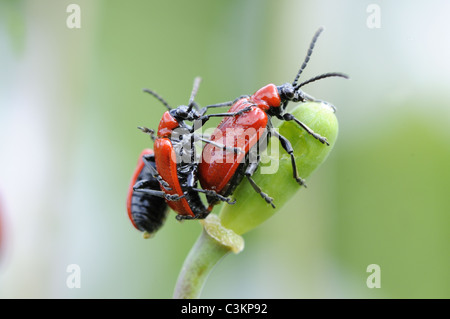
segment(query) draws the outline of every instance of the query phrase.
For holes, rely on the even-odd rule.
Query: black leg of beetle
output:
[[[220,113],[205,115],[201,116],[198,120],[200,120],[203,126],[211,117],[232,117],[240,115],[246,112],[250,111],[253,105],[250,105],[236,112],[226,113]]]
[[[243,150],[239,149],[241,148],[233,147],[228,147],[222,144],[217,143],[213,141],[206,139],[202,137],[198,137],[198,139],[207,144],[210,144],[214,146],[223,150],[224,150],[236,153],[243,153]]]
[[[242,95],[238,97],[233,101],[232,105],[233,104],[237,102],[237,101],[243,99],[241,98],[246,98],[251,96],[249,95]]]
[[[153,177],[158,180],[159,183],[167,190],[171,190],[171,189],[168,183],[161,177],[157,171],[153,166],[150,161],[147,157],[147,155],[143,155],[143,160],[147,168],[150,170]],[[155,155],[150,155],[153,156]]]
[[[150,186],[151,185],[151,181],[149,180],[141,180],[137,182],[136,182],[134,186],[133,185],[133,190],[142,189],[143,189]]]
[[[219,113],[207,115],[205,116],[209,117],[232,117],[240,115],[251,110],[251,108],[255,105],[250,105],[240,110],[235,112]]]
[[[204,139],[209,140],[211,139],[211,135],[201,134],[196,134],[197,136]]]
[[[185,220],[193,220],[202,219],[206,218],[209,214],[209,212],[204,212],[206,213],[200,213],[194,216],[188,215],[176,215],[176,220],[180,221]]]
[[[194,141],[192,143],[199,140],[207,144],[210,144],[218,148],[228,151],[236,153],[244,153],[242,152],[244,151],[237,147],[228,147],[222,144],[218,143],[215,142],[205,137],[205,135],[200,135],[192,133],[191,135],[194,139]]]
[[[273,198],[272,198],[262,191],[260,187],[257,185],[251,177],[254,173],[256,170],[259,164],[259,160],[255,163],[250,163],[245,172],[245,175],[253,188],[262,198],[274,208],[276,207],[273,203]]]
[[[208,108],[212,108],[221,107],[230,106],[232,105],[239,100],[246,97],[249,97],[249,95],[242,95],[240,96],[234,100],[210,105],[208,105],[202,109],[202,111],[201,115],[204,115]]]
[[[283,136],[278,133],[277,131],[273,130],[271,130],[271,134],[279,139],[282,146],[285,151],[290,155],[293,172],[293,177],[297,182],[300,186],[302,186],[307,187],[305,181],[301,178],[299,177],[297,169],[293,148],[289,140]]]
[[[198,169],[198,165],[196,164],[192,165],[191,166],[188,173],[186,177],[186,186],[191,189],[193,189],[195,185],[196,182],[196,178]]]
[[[220,107],[231,106],[233,103],[233,101],[226,101],[228,102],[224,102],[215,104],[208,105],[203,108],[209,109],[207,108],[213,108]]]
[[[314,100],[315,102],[319,102],[327,105],[331,107],[332,108],[334,113],[336,113],[337,110],[335,106],[332,104],[326,101],[320,100]]]
[[[235,200],[233,201],[229,198],[216,193],[216,192],[212,190],[208,190],[196,188],[190,188],[193,190],[197,192],[207,194],[205,195],[213,197],[217,200],[223,201],[228,203],[229,204],[235,204],[236,201]]]
[[[236,202],[230,201],[232,200],[228,198],[220,195],[215,192],[216,191],[210,190],[206,190],[193,187],[195,186],[197,172],[198,170],[198,166],[196,165],[192,165],[192,167],[189,171],[188,175],[187,176],[187,180],[186,187],[196,192],[203,193],[207,195],[208,196],[212,196],[219,200],[227,202],[229,204],[233,204]]]
[[[282,119],[286,121],[294,121],[300,126],[309,134],[311,135],[322,143],[325,144],[329,145],[329,144],[326,138],[316,133],[311,129],[299,120],[289,113],[286,113],[282,115]]]
[[[182,196],[175,194],[171,195],[164,192],[150,189],[133,187],[134,191],[139,192],[145,193],[149,195],[160,197],[164,198],[169,201],[177,201],[185,197],[185,195],[180,195]]]
[[[219,103],[205,106],[205,107],[201,109],[200,114],[200,116],[202,116],[206,113],[209,108],[215,108],[220,107],[231,106],[233,103],[233,101],[229,101],[227,102]]]

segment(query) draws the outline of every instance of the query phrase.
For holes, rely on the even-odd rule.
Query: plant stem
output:
[[[191,299],[198,298],[205,282],[209,274],[219,260],[232,250],[228,247],[224,246],[210,236],[204,228],[200,236],[186,258],[179,276],[177,282],[174,293],[173,298],[178,299]]]
[[[203,227],[202,233],[199,237],[189,253],[184,263],[177,281],[173,297],[177,299],[189,299],[198,298],[205,282],[209,274],[216,264],[226,255],[230,252],[238,253],[244,249],[244,241],[242,237],[238,235],[233,231],[222,226],[220,219],[217,215],[211,214],[208,217],[200,221]]]

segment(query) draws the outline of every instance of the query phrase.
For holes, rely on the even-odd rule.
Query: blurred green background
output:
[[[331,70],[348,73],[352,80],[329,79],[309,85],[304,91],[337,105],[340,130],[336,146],[327,161],[308,179],[308,188],[300,191],[283,209],[261,226],[245,235],[246,247],[240,254],[227,256],[212,272],[201,296],[205,298],[450,298],[450,169],[450,92],[450,42],[448,37],[450,4],[446,1],[276,1],[64,1],[60,0],[14,1],[1,0],[0,5],[0,226],[0,298],[171,298],[180,267],[202,228],[197,222],[177,223],[172,212],[165,226],[149,241],[131,226],[126,215],[125,196],[140,150],[152,144],[135,126],[156,127],[165,108],[140,90],[145,87],[154,89],[174,106],[187,102],[195,75],[203,78],[197,100],[202,105],[229,100],[253,92],[267,83],[281,84],[292,80],[304,57],[311,38],[319,26],[325,26],[303,79]],[[68,29],[66,7],[73,2],[81,7],[81,29]],[[372,263],[381,266],[381,288],[368,289],[366,268]],[[66,282],[69,264],[78,264],[81,270],[81,288],[68,289]],[[372,14],[369,4],[377,4],[380,10],[380,28],[371,28]]]

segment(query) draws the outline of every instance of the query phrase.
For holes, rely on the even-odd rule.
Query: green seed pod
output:
[[[236,201],[235,205],[224,205],[219,215],[222,226],[232,230],[237,234],[241,235],[256,227],[266,220],[279,210],[301,187],[294,179],[290,157],[273,136],[266,151],[261,157],[262,163],[253,176],[254,181],[267,194],[272,197],[275,208],[268,204],[261,197],[252,187],[245,177],[241,183],[236,189],[233,196]],[[327,138],[329,146],[321,143],[294,122],[283,121],[278,127],[279,133],[291,141],[294,152],[299,176],[305,180],[326,158],[334,146],[338,132],[338,123],[334,111],[329,105],[318,102],[301,103],[296,107],[290,113],[314,131],[322,136]],[[276,168],[278,164],[278,169],[272,174],[263,174],[270,166]],[[272,151],[271,143],[276,143],[280,146]]]

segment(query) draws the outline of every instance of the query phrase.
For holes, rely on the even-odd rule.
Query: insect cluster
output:
[[[217,203],[223,202],[233,205],[231,196],[238,185],[246,179],[267,204],[275,207],[274,200],[259,187],[252,178],[260,163],[260,154],[266,148],[269,136],[276,137],[291,159],[293,179],[300,185],[305,186],[305,182],[299,175],[291,141],[273,129],[272,121],[274,117],[283,121],[292,121],[326,147],[328,143],[327,139],[315,132],[287,111],[288,102],[318,101],[300,89],[307,84],[328,77],[348,77],[344,74],[335,72],[321,74],[303,82],[299,82],[300,76],[307,65],[318,37],[323,30],[321,27],[315,34],[310,44],[306,57],[293,82],[280,85],[268,84],[250,95],[243,95],[231,101],[200,107],[195,100],[201,78],[195,78],[190,98],[187,104],[172,108],[165,100],[152,90],[144,90],[160,101],[167,109],[163,115],[156,131],[145,127],[138,127],[145,133],[149,134],[153,141],[153,149],[145,149],[140,156],[128,190],[127,203],[128,216],[135,227],[149,236],[155,233],[163,224],[170,208],[175,211],[177,220],[206,218]],[[195,132],[214,116],[223,118],[210,137]],[[207,114],[209,110],[220,107],[229,107],[228,112]],[[197,152],[196,145],[199,141],[205,144],[201,152]],[[206,204],[200,195],[206,194]]]

